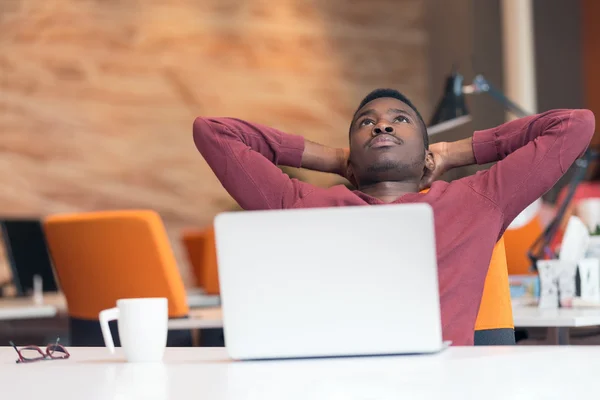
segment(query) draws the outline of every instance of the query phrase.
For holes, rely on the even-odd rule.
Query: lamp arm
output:
[[[543,232],[534,242],[530,247],[528,253],[528,257],[532,264],[532,270],[537,271],[537,260],[544,258],[545,250],[549,247],[556,236],[566,214],[568,208],[572,201],[579,183],[584,179],[591,161],[598,158],[598,154],[590,149],[588,149],[583,157],[575,161],[576,170],[569,184],[569,188],[567,193],[554,218]]]
[[[463,93],[487,93],[489,94],[505,106],[509,110],[519,117],[519,118],[531,115],[531,114],[509,99],[499,90],[494,87],[481,75],[477,75],[474,79],[472,85],[465,86],[463,89]]]

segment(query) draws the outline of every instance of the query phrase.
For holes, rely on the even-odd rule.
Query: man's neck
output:
[[[359,190],[364,193],[376,198],[386,203],[391,203],[405,194],[418,192],[418,183],[409,181],[401,182],[381,182],[360,187]]]

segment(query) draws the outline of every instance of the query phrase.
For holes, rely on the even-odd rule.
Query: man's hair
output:
[[[384,88],[379,88],[381,89],[376,89],[369,93],[360,103],[356,111],[355,112],[352,120],[354,121],[354,118],[359,110],[364,107],[368,103],[379,98],[394,98],[404,103],[410,107],[416,114],[418,118],[423,137],[423,141],[426,149],[428,149],[429,145],[429,140],[426,125],[421,115],[417,109],[411,101],[404,95],[398,91],[394,89]]]

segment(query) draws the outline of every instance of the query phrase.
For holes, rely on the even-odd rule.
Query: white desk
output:
[[[215,307],[220,306],[220,296],[214,295],[208,295],[200,293],[188,293],[187,298],[188,306],[192,309],[196,308]]]
[[[571,309],[567,308],[553,309],[540,309],[536,307],[514,307],[513,311],[514,325],[521,327],[583,327],[600,325],[600,309]]]
[[[205,308],[191,309],[190,312],[189,318],[181,319],[172,319],[168,321],[168,330],[187,330],[185,329],[193,330],[198,329],[221,328],[223,327],[221,307],[215,307],[213,308]]]
[[[600,308],[586,308],[580,309],[574,308],[542,309],[535,307],[524,307],[518,306],[513,308],[513,317],[515,327],[546,327],[550,328],[550,334],[557,336],[553,339],[559,344],[568,344],[568,329],[574,327],[583,327],[600,326]]]
[[[60,294],[46,294],[43,298],[44,304],[39,305],[35,304],[31,298],[4,298],[0,299],[0,321],[6,321],[22,319],[28,319],[51,318],[59,314],[66,315],[67,311],[67,306],[64,296]],[[187,296],[190,304],[190,317],[185,319],[177,319],[169,321],[169,329],[174,330],[220,328],[224,327],[223,326],[221,311],[218,305],[220,301],[218,296],[207,296],[200,293],[194,293]]]
[[[44,300],[43,304],[35,304],[31,298],[0,298],[0,321],[7,320],[30,319],[47,318],[51,318],[57,315],[59,311],[66,308],[64,297],[56,295],[44,296]]]
[[[437,355],[247,362],[230,362],[222,348],[168,348],[163,364],[124,364],[120,351],[113,357],[103,348],[70,348],[71,360],[48,361],[31,364],[15,364],[16,354],[12,348],[0,347],[0,377],[3,398],[34,399],[141,399],[150,400],[196,398],[216,400],[345,399],[487,399],[563,399],[596,398],[599,390],[594,384],[600,367],[600,347],[499,346],[451,348]]]
[[[31,297],[7,298],[0,298],[0,320],[47,318],[53,317],[58,314],[67,314],[67,305],[64,296],[59,293],[43,294],[43,304],[35,304]],[[220,302],[220,296],[215,296],[205,295],[201,293],[191,293],[187,295],[189,305],[192,310],[192,315],[194,309],[219,307]]]
[[[25,307],[21,304],[12,304],[4,302],[0,304],[0,321],[5,320],[33,319],[42,318],[51,318],[57,315],[57,307],[50,305],[38,305],[32,304]]]

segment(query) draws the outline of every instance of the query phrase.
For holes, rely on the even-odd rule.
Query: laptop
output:
[[[0,221],[0,242],[3,242],[8,261],[13,275],[13,282],[19,296],[32,295],[34,276],[39,275],[42,280],[42,287],[44,292],[56,292],[58,289],[42,226],[38,219],[6,219]]]
[[[226,348],[230,357],[237,360],[388,355],[438,352],[447,346],[442,339],[433,212],[429,204],[420,204],[234,212],[221,213],[214,219]]]

